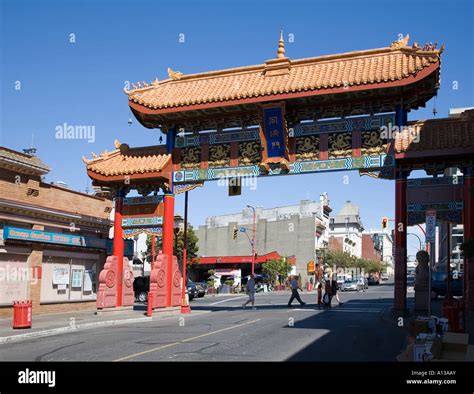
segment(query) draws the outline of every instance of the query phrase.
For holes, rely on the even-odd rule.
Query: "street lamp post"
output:
[[[255,259],[255,251],[256,231],[256,211],[255,207],[251,206],[252,205],[247,205],[247,207],[252,209],[253,211],[253,219],[252,238],[252,266],[251,271],[252,275],[254,275]]]
[[[417,238],[418,238],[420,246],[419,245],[419,250],[422,250],[422,241],[421,239],[417,234],[413,233],[407,233],[407,235],[412,235],[416,237]]]

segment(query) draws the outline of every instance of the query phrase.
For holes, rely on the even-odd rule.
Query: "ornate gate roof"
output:
[[[401,87],[417,83],[435,72],[435,77],[431,84],[437,88],[440,56],[444,48],[436,49],[436,45],[430,44],[421,47],[416,43],[409,47],[407,35],[403,40],[393,42],[389,47],[362,51],[292,60],[284,56],[284,39],[280,38],[278,57],[257,65],[186,75],[168,69],[169,79],[134,85],[132,90],[124,90],[129,99],[129,104],[138,119],[147,127],[161,127],[166,131],[168,122],[207,115],[209,116],[227,112],[238,112],[234,106],[239,106],[283,99],[288,100],[315,96],[341,94],[341,98],[357,91]],[[424,98],[407,104],[415,108],[425,102]],[[148,115],[158,116],[154,122]],[[253,107],[246,107],[247,111]]]

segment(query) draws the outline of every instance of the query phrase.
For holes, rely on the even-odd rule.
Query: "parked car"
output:
[[[343,275],[337,275],[336,281],[337,283],[337,289],[340,290],[342,289],[342,286],[346,280],[351,279]]]
[[[342,285],[341,287],[341,291],[359,291],[363,289],[363,285],[356,279],[346,279]]]
[[[439,296],[445,297],[447,293],[447,272],[433,272],[432,276],[431,289],[431,298],[435,300]],[[451,273],[451,290],[452,296],[458,297],[463,295],[463,273]]]
[[[139,302],[146,302],[148,298],[148,293],[150,285],[150,277],[148,276],[139,276],[134,279],[133,286],[133,288],[135,296],[135,300]]]
[[[206,289],[202,283],[200,282],[193,282],[195,285],[197,290],[197,294],[198,298],[200,298],[204,297],[206,293]]]
[[[388,281],[389,279],[389,275],[387,273],[383,273],[381,277],[382,281]]]
[[[368,285],[378,285],[380,284],[380,280],[376,277],[372,275],[371,274],[368,278]]]
[[[199,297],[199,291],[195,283],[192,281],[188,279],[187,282],[187,291],[188,297],[190,301],[194,299],[195,298]]]
[[[204,290],[206,295],[208,290],[208,286],[207,282],[203,281],[201,282],[195,282],[197,286],[198,285],[201,286]]]

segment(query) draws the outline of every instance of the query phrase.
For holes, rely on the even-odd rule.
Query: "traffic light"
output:
[[[233,233],[232,237],[234,241],[235,240],[237,239],[238,230],[237,227],[234,227],[233,229]]]
[[[389,221],[388,217],[383,217],[382,220],[382,228],[383,230],[387,229],[388,225],[388,221]]]

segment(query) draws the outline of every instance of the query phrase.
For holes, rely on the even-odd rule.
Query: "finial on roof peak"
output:
[[[283,36],[283,32],[281,29],[280,34],[280,36],[278,45],[277,58],[280,59],[285,58],[285,48]]]

